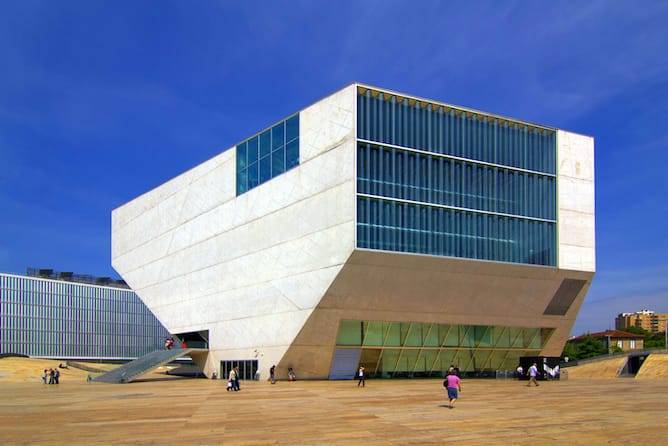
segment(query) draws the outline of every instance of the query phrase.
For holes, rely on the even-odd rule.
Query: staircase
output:
[[[193,351],[203,350],[196,348],[175,348],[170,350],[158,350],[136,359],[117,368],[92,379],[95,382],[118,383],[127,383],[152,370],[160,366],[168,363],[188,354]]]

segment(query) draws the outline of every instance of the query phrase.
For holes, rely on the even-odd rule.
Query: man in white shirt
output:
[[[526,386],[531,386],[532,382],[536,386],[540,386],[537,382],[537,377],[538,371],[537,364],[533,363],[528,372],[529,376],[529,382]]]

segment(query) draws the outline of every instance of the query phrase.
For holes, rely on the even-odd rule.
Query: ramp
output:
[[[166,364],[190,353],[194,351],[206,351],[206,349],[190,348],[182,349],[178,348],[170,350],[157,350],[101,375],[94,378],[93,381],[97,382],[116,383],[127,383],[152,370],[162,365]]]
[[[643,363],[636,375],[636,379],[668,379],[668,354],[663,354],[651,353]]]
[[[588,363],[572,367],[567,368],[568,374],[568,379],[590,379],[592,378],[597,379],[601,378],[605,379],[612,378],[617,378],[627,362],[627,356],[620,356]]]

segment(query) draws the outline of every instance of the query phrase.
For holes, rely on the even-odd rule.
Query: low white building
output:
[[[370,376],[438,376],[452,364],[467,372],[514,370],[519,356],[559,356],[595,272],[594,215],[594,141],[590,137],[355,83],[327,97],[113,211],[112,216],[112,265],[170,331],[192,340],[196,334],[208,343],[209,352],[200,358],[207,374],[223,374],[240,360],[250,377],[257,367],[263,377],[274,363],[281,378],[291,366],[299,378],[347,377],[361,363]]]

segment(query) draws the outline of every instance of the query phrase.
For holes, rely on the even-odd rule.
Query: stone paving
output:
[[[0,379],[0,445],[27,444],[53,445],[72,444],[187,444],[191,445],[272,444],[320,445],[325,444],[531,444],[535,445],[554,444],[658,444],[668,436],[668,380],[646,381],[622,378],[603,380],[586,379],[544,383],[535,389],[513,380],[464,380],[462,397],[453,410],[445,407],[445,396],[440,380],[368,380],[366,388],[357,388],[352,381],[278,382],[275,386],[265,382],[242,383],[242,392],[228,393],[224,381],[188,379],[152,380],[122,385],[84,382],[72,374],[58,386],[43,385],[38,382],[10,382]]]

